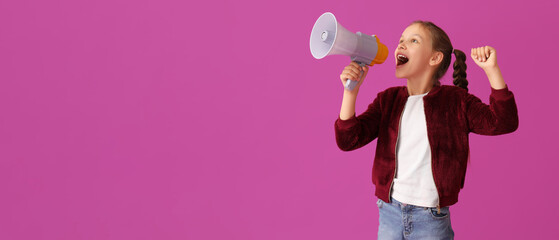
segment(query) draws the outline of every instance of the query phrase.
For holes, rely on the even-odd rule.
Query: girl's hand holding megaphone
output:
[[[355,87],[351,92],[353,93],[357,93],[359,89],[359,88],[366,76],[369,68],[370,67],[366,65],[362,67],[357,63],[353,61],[347,66],[346,66],[340,75],[340,78],[342,82],[342,86],[345,86],[347,80],[348,82],[350,78],[351,80],[358,81],[358,83]],[[344,89],[346,91],[350,91],[345,89]]]

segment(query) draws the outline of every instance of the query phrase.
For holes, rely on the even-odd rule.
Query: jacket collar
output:
[[[442,85],[438,85],[440,86],[433,86],[432,88],[424,98],[426,97],[430,97],[435,94],[439,91],[440,91]],[[401,95],[406,98],[409,97],[409,92],[408,94],[407,86],[405,85],[403,87],[402,85],[400,91],[400,95]]]

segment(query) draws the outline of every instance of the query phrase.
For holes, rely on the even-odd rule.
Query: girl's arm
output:
[[[353,90],[351,91],[344,89],[342,104],[339,115],[335,122],[335,132],[336,142],[339,148],[344,151],[350,151],[361,147],[367,144],[376,138],[378,134],[378,127],[380,123],[380,105],[378,96],[369,106],[366,111],[358,116],[355,113],[355,104],[360,85],[361,85],[368,71],[368,66],[361,68],[356,62],[351,62],[343,71],[340,77],[343,86],[348,79],[359,79],[359,82]]]
[[[497,64],[497,59],[496,50],[488,45],[483,47],[473,48],[471,50],[471,56],[475,63],[484,70],[490,82],[492,88],[499,90],[504,88],[506,84],[505,83],[499,68]]]
[[[470,131],[482,135],[496,135],[508,133],[515,131],[518,127],[518,117],[517,108],[513,93],[510,91],[505,83],[499,68],[497,64],[496,53],[495,49],[489,46],[472,49],[471,56],[475,63],[484,70],[490,82],[491,86],[490,105],[485,104],[479,98],[469,93],[466,99],[466,114]]]
[[[349,151],[360,148],[371,142],[378,136],[381,119],[380,92],[372,103],[368,105],[368,109],[357,117],[354,112],[348,119],[342,120],[339,115],[334,124],[336,142],[339,148],[344,151]]]
[[[498,90],[498,89],[502,89],[505,88],[505,83],[500,70],[498,66],[493,68],[487,69],[484,69],[487,76],[490,82],[491,87]]]
[[[346,66],[340,75],[340,78],[343,86],[345,86],[346,81],[349,81],[349,79],[358,80],[358,84],[351,91],[344,88],[342,103],[339,116],[341,120],[346,120],[355,114],[355,106],[356,100],[360,87],[368,72],[368,66],[361,67],[357,63],[352,61],[348,66]]]

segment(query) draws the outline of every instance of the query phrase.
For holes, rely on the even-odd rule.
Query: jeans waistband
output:
[[[416,205],[403,203],[395,199],[391,196],[390,198],[391,202],[395,203],[404,207],[408,206],[410,208],[422,208],[426,209],[431,208],[435,208],[437,207],[432,207],[418,206]]]

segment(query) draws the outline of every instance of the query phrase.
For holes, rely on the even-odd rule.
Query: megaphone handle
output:
[[[354,80],[348,79],[347,80],[344,87],[346,87],[344,88],[350,91],[352,91],[359,82]],[[361,62],[358,62],[361,67],[366,66],[366,64]],[[361,74],[364,72],[362,71],[364,70],[360,69],[361,70]]]

